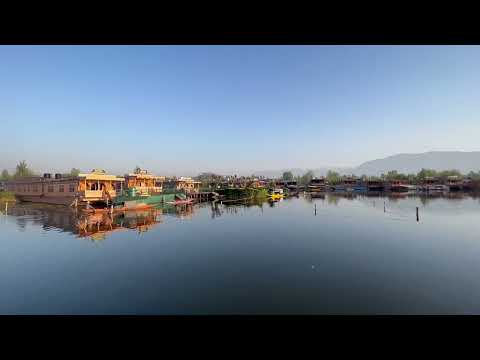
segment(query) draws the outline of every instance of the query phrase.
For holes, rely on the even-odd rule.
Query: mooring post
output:
[[[416,207],[416,217],[417,223],[419,220],[419,209],[420,208]]]
[[[384,212],[386,212],[386,205],[384,200]]]
[[[315,217],[317,213],[317,208],[316,204],[314,204],[315,212]]]

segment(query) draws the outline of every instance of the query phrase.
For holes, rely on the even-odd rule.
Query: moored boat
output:
[[[421,190],[425,192],[442,192],[447,191],[449,190],[448,186],[439,183],[438,179],[431,177],[425,177],[423,181],[421,186]]]
[[[117,190],[123,187],[124,178],[108,174],[103,170],[94,169],[91,173],[79,174],[75,176],[67,175],[67,176],[57,173],[53,179],[50,173],[46,173],[41,177],[31,177],[18,179],[7,182],[7,190],[12,191],[21,201],[63,205],[76,205],[80,206],[92,203],[106,204],[110,204],[117,194]]]
[[[322,192],[326,191],[327,187],[327,183],[325,179],[326,178],[321,177],[321,178],[312,178],[307,188],[309,192]]]
[[[458,176],[448,176],[447,178],[446,185],[449,189],[449,191],[459,191],[463,190],[463,180]]]
[[[193,199],[187,199],[183,200],[178,200],[166,202],[168,204],[177,206],[189,204],[193,203]]]
[[[270,198],[274,200],[276,199],[280,199],[284,197],[285,195],[283,189],[279,188],[274,188],[276,189],[271,189],[268,194]]]
[[[414,190],[415,187],[411,185],[405,183],[400,180],[394,180],[390,182],[390,191],[393,192],[407,192],[413,190]]]
[[[291,180],[293,181],[286,181],[285,183],[285,187],[290,190],[297,191],[298,189],[297,181]]]
[[[380,191],[384,191],[385,187],[385,186],[383,182],[384,181],[373,179],[367,181],[367,190],[370,191],[376,191],[374,192]]]
[[[353,186],[353,191],[358,192],[366,192],[368,189],[366,184],[365,181],[361,180],[362,179],[357,179],[354,185]]]

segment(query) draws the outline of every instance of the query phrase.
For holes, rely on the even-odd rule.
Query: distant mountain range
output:
[[[437,170],[445,170],[456,169],[463,173],[467,173],[470,171],[480,171],[480,151],[471,152],[451,151],[433,151],[431,152],[412,154],[400,154],[394,155],[381,159],[374,160],[366,162],[355,168],[354,174],[378,175],[393,170],[404,173],[416,173],[423,168],[427,168]]]
[[[297,168],[254,172],[255,175],[269,177],[280,177],[284,171],[290,171],[295,175],[303,175],[307,170],[312,170],[316,176],[324,176],[330,170],[335,171],[341,174],[370,175],[378,175],[393,170],[403,173],[416,173],[423,168],[433,169],[437,171],[455,169],[463,173],[480,170],[480,151],[469,152],[455,151],[430,151],[432,152],[405,154],[398,154],[379,159],[368,161],[363,163],[356,167],[324,167],[313,169],[301,169]]]

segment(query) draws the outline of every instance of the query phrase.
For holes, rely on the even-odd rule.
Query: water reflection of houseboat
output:
[[[159,223],[158,215],[162,212],[158,209],[141,212],[132,211],[119,214],[100,213],[86,214],[83,212],[62,206],[41,204],[27,203],[13,205],[9,210],[9,215],[17,217],[18,223],[26,222],[25,217],[29,217],[29,221],[40,226],[46,231],[56,230],[58,229],[75,235],[82,238],[89,237],[93,240],[103,240],[108,234],[118,231],[125,231],[129,229],[136,229],[140,231],[145,231],[153,225]]]
[[[367,190],[366,192],[362,193],[362,196],[369,197],[384,197],[385,195],[386,194],[382,191],[371,191]]]
[[[312,178],[307,188],[309,192],[323,192],[327,190],[327,182],[324,177],[320,177],[322,178]]]
[[[338,192],[330,193],[329,196],[340,198],[343,198],[348,200],[352,200],[356,198],[357,196],[357,194],[356,194],[351,191],[346,191],[344,192]]]
[[[325,199],[325,192],[310,192],[309,194],[308,192],[308,197],[312,199]]]

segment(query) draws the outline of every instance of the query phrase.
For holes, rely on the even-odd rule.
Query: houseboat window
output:
[[[90,190],[98,190],[98,184],[96,183],[92,183],[90,187]]]
[[[70,184],[69,187],[69,192],[74,192],[75,190],[75,186],[72,184]]]
[[[64,185],[59,185],[59,192],[64,192]]]
[[[53,192],[54,190],[54,189],[53,185],[49,185],[48,188],[48,192]]]

